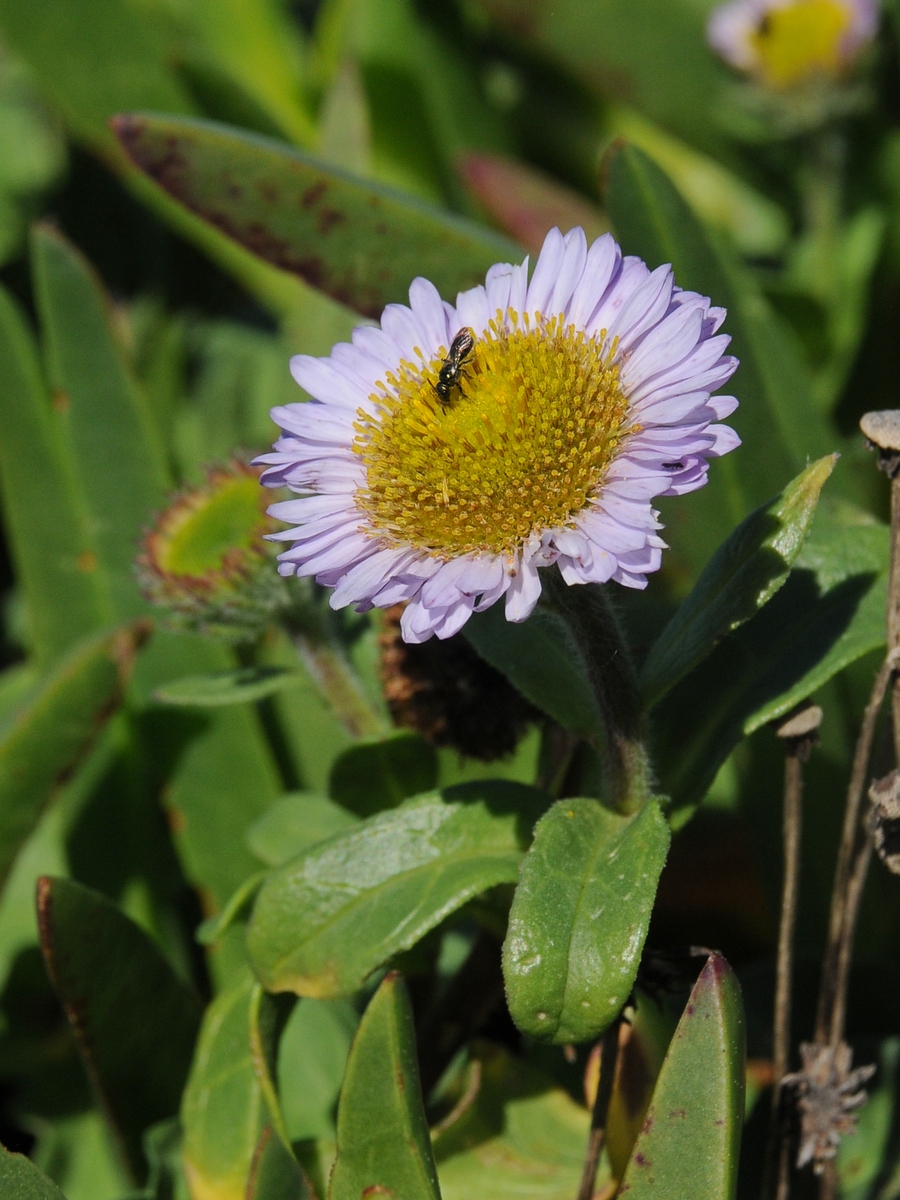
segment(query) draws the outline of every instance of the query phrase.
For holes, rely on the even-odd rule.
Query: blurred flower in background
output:
[[[712,395],[736,370],[737,360],[724,354],[730,338],[717,334],[726,314],[706,298],[677,288],[669,265],[652,271],[637,257],[625,256],[609,234],[589,245],[578,227],[566,235],[551,230],[528,282],[528,265],[498,264],[487,273],[486,285],[460,294],[455,307],[444,303],[431,283],[417,278],[410,288],[410,306],[388,305],[380,329],[360,328],[325,360],[302,355],[292,359],[293,375],[315,400],[272,410],[285,435],[259,462],[269,464],[262,481],[309,495],[273,505],[269,513],[295,526],[273,537],[293,543],[280,557],[282,574],[310,576],[333,589],[332,608],[356,604],[361,611],[408,601],[402,620],[403,638],[412,643],[455,634],[470,617],[505,596],[507,619],[524,621],[542,594],[538,568],[556,563],[568,584],[610,581],[641,589],[661,562],[662,542],[651,498],[694,491],[707,481],[707,459],[731,451],[740,441],[730,428],[716,423],[738,407],[735,398]],[[466,329],[474,338],[465,356],[448,357],[448,350]]]
[[[835,78],[851,67],[864,47],[872,41],[878,28],[879,12],[876,0],[733,0],[714,10],[708,25],[708,35],[711,45],[731,65],[773,88],[790,89],[819,76]]]

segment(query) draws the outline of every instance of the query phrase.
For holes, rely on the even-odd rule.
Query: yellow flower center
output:
[[[366,465],[366,482],[357,495],[357,504],[369,517],[375,534],[389,545],[412,545],[444,559],[472,552],[514,553],[533,533],[566,526],[596,492],[623,439],[638,427],[627,423],[628,403],[619,385],[615,343],[605,347],[605,331],[594,339],[557,317],[533,321],[499,313],[460,365],[458,382],[443,402],[435,387],[447,353],[444,347],[426,369],[404,361],[379,384],[374,416],[360,411],[353,448]]]
[[[837,0],[796,0],[794,4],[770,10],[751,36],[751,41],[758,58],[762,78],[772,86],[786,88],[801,82],[818,73],[837,75],[842,67],[841,45],[851,20],[849,9]]]

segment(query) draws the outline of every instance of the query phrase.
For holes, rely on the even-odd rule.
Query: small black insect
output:
[[[448,354],[439,370],[437,383],[432,385],[442,405],[448,405],[453,388],[458,386],[466,363],[474,348],[475,340],[471,329],[465,328],[457,332],[452,341]]]
[[[662,464],[664,470],[674,471],[683,469],[684,465],[682,461],[666,462]]]

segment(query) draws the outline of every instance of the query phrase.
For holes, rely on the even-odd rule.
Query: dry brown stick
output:
[[[763,1193],[767,1200],[787,1200],[790,1168],[790,1132],[787,1121],[786,1098],[782,1082],[789,1069],[791,1001],[794,934],[799,887],[803,780],[802,769],[817,738],[817,731],[822,719],[822,709],[809,704],[779,726],[776,734],[786,742],[783,812],[784,861],[781,914],[778,943],[774,1016],[773,1076],[774,1080],[765,1183]]]
[[[599,1080],[592,1115],[587,1148],[577,1200],[590,1200],[594,1194],[596,1175],[604,1139],[607,1116],[615,1078],[619,1046],[619,1036],[622,1020],[620,1015],[603,1035]]]
[[[846,927],[847,893],[860,841],[866,836],[861,827],[860,816],[868,766],[879,711],[890,680],[900,661],[900,653],[894,647],[888,653],[877,674],[865,712],[855,751],[835,872],[827,943],[823,964],[814,1042],[824,1044],[830,1040],[836,996],[835,988],[838,981],[838,965],[842,954],[849,954],[849,945],[845,950],[844,943],[854,930]]]

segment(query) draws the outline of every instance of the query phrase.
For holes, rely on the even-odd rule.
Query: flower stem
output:
[[[779,930],[774,1011],[773,1093],[764,1195],[772,1200],[787,1200],[790,1171],[790,1132],[783,1080],[789,1069],[791,1000],[793,969],[793,946],[799,885],[802,818],[803,767],[816,740],[816,732],[823,713],[817,706],[809,706],[783,723],[776,732],[786,743],[785,774],[783,810],[784,870],[781,917]]]
[[[615,1079],[619,1047],[619,1037],[622,1020],[621,1014],[603,1035],[599,1078],[595,1100],[592,1112],[590,1129],[581,1182],[576,1200],[592,1200],[599,1160],[605,1136],[605,1127]]]
[[[626,814],[636,812],[648,797],[650,775],[648,755],[643,741],[643,718],[637,679],[622,632],[602,586],[588,585],[568,587],[555,569],[544,571],[544,583],[541,605],[562,619],[582,660],[604,721],[606,736],[606,766],[611,800],[618,810]]]
[[[303,662],[319,689],[349,733],[355,737],[377,736],[387,733],[388,725],[365,695],[358,678],[341,650],[326,640],[322,640],[300,633],[294,633],[294,643]]]

